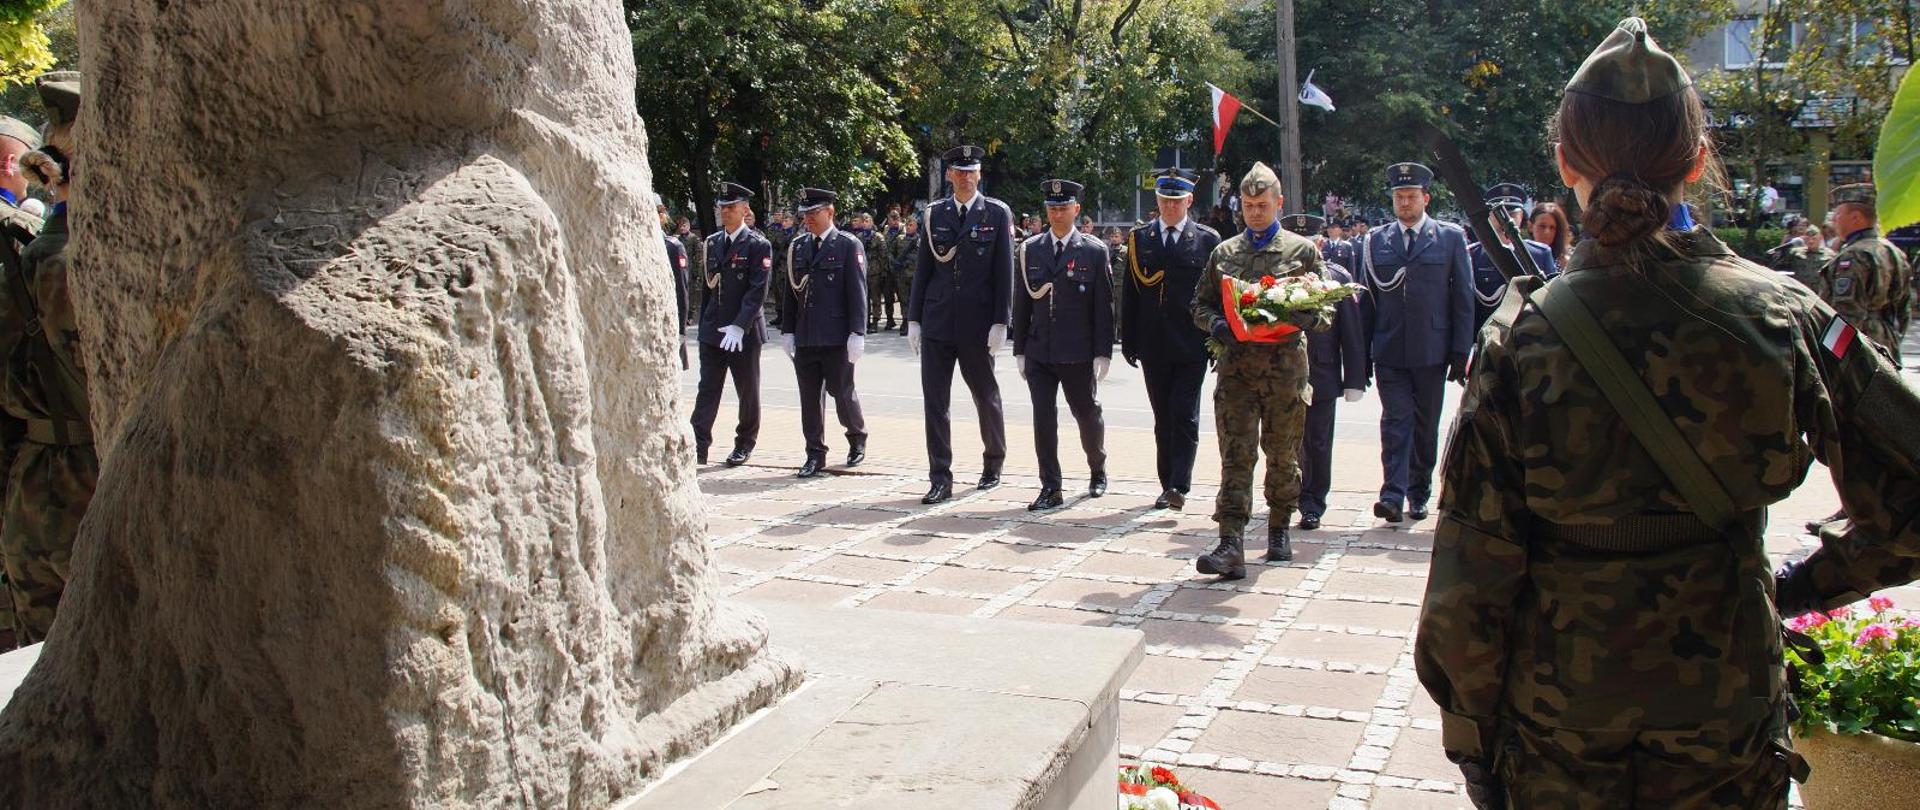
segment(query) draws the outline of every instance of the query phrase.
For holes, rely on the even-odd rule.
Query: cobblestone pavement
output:
[[[1192,573],[1192,559],[1212,543],[1211,490],[1197,492],[1184,513],[1147,510],[1154,489],[1145,482],[1121,481],[1102,499],[1081,498],[1039,517],[1024,508],[1032,492],[1011,485],[984,492],[964,488],[952,502],[929,508],[917,503],[925,484],[910,470],[875,467],[804,481],[791,478],[791,466],[708,467],[701,475],[716,566],[725,592],[826,606],[914,611],[1140,629],[1146,636],[1147,658],[1121,691],[1122,756],[1172,764],[1226,808],[1466,808],[1440,745],[1436,709],[1419,688],[1412,667],[1412,637],[1430,554],[1432,521],[1389,529],[1364,512],[1372,493],[1336,491],[1323,530],[1297,533],[1295,562],[1254,567],[1246,580],[1222,585]],[[1769,546],[1782,556],[1804,547],[1783,516]]]

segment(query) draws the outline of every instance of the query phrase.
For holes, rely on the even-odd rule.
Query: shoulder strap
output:
[[[1617,346],[1610,340],[1567,279],[1531,292],[1527,295],[1587,372],[1642,446],[1646,449],[1702,522],[1732,537],[1744,533],[1732,497],[1655,399],[1648,385],[1629,365]]]

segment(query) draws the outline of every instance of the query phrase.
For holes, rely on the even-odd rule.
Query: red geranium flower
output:
[[[1260,280],[1260,284],[1262,288],[1271,288],[1277,283],[1277,279],[1271,275],[1264,275]]]
[[[1158,766],[1154,766],[1151,771],[1151,775],[1155,782],[1161,784],[1175,784],[1177,781],[1175,776],[1169,769]]]
[[[1256,294],[1251,291],[1241,293],[1240,300],[1240,306],[1251,306],[1256,300]]]

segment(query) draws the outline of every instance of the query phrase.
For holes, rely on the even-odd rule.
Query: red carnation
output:
[[[1151,771],[1151,775],[1155,782],[1161,784],[1173,784],[1177,782],[1175,776],[1169,769],[1159,766],[1154,766]]]
[[[1251,306],[1256,300],[1256,294],[1250,290],[1246,292],[1243,292],[1239,300],[1241,306]]]
[[[1277,279],[1271,275],[1264,275],[1260,280],[1260,284],[1262,288],[1271,288],[1277,283]]]

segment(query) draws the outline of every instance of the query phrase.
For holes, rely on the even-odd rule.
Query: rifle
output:
[[[1524,275],[1544,278],[1518,230],[1504,214],[1498,218],[1500,229],[1510,238],[1502,250],[1501,234],[1490,220],[1492,211],[1483,199],[1482,187],[1474,180],[1470,167],[1456,144],[1441,128],[1430,122],[1422,122],[1419,127],[1433,154],[1441,177],[1456,194],[1467,213],[1469,224],[1490,260],[1509,280]]]

